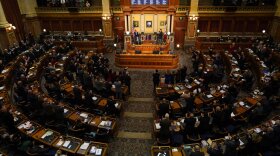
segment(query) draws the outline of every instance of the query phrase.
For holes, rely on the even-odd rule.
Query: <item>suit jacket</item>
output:
[[[195,151],[197,152],[191,152],[190,156],[204,156],[204,153],[203,152],[199,152]]]

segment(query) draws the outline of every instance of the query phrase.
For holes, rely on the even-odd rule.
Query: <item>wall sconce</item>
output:
[[[46,32],[46,29],[43,29],[43,32]]]
[[[193,14],[193,15],[188,18],[192,21],[195,21],[199,18]]]
[[[180,44],[178,44],[175,46],[179,49],[180,48]]]
[[[8,28],[7,28],[9,31],[14,30],[17,28],[11,24],[10,23]]]
[[[106,20],[110,20],[111,18],[111,16],[108,16],[106,15],[101,17],[103,18],[101,19]]]
[[[197,29],[197,33],[200,33],[200,31],[201,30]]]
[[[115,42],[114,45],[115,49],[117,46],[117,44]]]
[[[102,32],[102,29],[99,29],[99,32]]]
[[[169,37],[171,33],[169,32],[167,32],[167,34]]]
[[[266,30],[262,30],[262,33],[265,34]]]
[[[126,31],[126,35],[129,35],[131,33],[128,31]]]

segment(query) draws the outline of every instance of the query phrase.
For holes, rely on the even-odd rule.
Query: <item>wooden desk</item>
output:
[[[116,66],[124,68],[125,67],[133,68],[152,69],[174,69],[178,67],[178,55],[164,54],[115,54],[115,64]]]
[[[172,156],[171,149],[171,147],[169,146],[152,146],[151,151],[151,155],[154,156],[158,156],[159,154],[163,154],[164,152],[165,156]]]
[[[41,142],[50,146],[52,146],[57,140],[60,136],[60,134],[59,133],[54,131],[50,129],[42,129],[40,130],[32,136],[35,139]],[[51,137],[48,138],[48,140],[46,140],[47,135],[46,137],[46,135],[48,132],[49,134],[52,133]]]
[[[63,143],[61,147],[60,145],[60,149],[68,152],[71,153],[75,154],[78,150],[82,144],[83,142],[82,140],[74,137],[69,136],[65,138],[64,139],[64,143]],[[69,141],[69,145],[68,143]]]

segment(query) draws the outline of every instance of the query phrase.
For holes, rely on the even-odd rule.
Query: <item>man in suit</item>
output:
[[[153,78],[154,90],[158,85],[159,87],[160,77],[160,73],[159,75],[158,70],[156,70],[154,74],[153,72]]]
[[[134,30],[134,41],[136,44],[140,44],[140,40],[138,31],[136,30]]]
[[[169,119],[169,115],[167,112],[164,117],[160,122],[161,129],[160,127],[160,129],[158,138],[161,140],[165,140],[170,138],[170,129],[171,123]]]
[[[160,102],[159,107],[159,116],[161,117],[165,117],[163,116],[167,113],[169,113],[169,100],[168,102],[165,98]]]

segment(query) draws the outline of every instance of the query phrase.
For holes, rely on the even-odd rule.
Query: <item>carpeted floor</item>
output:
[[[153,123],[155,110],[152,77],[154,70],[128,69],[129,73],[131,77],[131,95],[128,100],[124,106],[123,112],[120,118],[118,127],[118,133],[115,138],[110,141],[109,145],[108,156],[149,156],[152,146],[155,142],[153,135]],[[183,51],[177,51],[180,56],[180,63],[179,67],[186,65],[191,72],[191,66],[190,55]],[[110,60],[110,66],[114,71],[118,71],[123,70],[114,66],[114,53],[108,53],[104,55]],[[165,70],[161,70],[160,73],[166,72]]]

